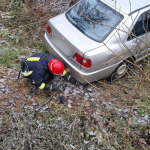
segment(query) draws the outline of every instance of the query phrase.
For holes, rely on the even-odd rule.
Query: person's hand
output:
[[[52,91],[58,91],[59,90],[59,86],[57,85],[52,85]]]

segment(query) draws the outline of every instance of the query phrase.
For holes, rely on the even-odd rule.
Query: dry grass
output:
[[[91,85],[92,86],[86,85],[84,88],[85,93],[90,95],[87,101],[84,94],[79,94],[73,100],[73,108],[69,109],[66,105],[57,104],[57,100],[54,97],[48,105],[48,109],[37,113],[33,104],[36,100],[41,105],[48,99],[49,94],[36,89],[35,94],[31,94],[30,88],[31,84],[22,79],[16,81],[17,71],[16,69],[13,74],[10,74],[8,63],[1,64],[0,73],[3,76],[7,77],[6,85],[8,88],[8,92],[0,94],[0,149],[81,149],[131,149],[135,150],[140,149],[150,149],[150,87],[147,78],[150,78],[149,57],[135,67],[133,67],[125,78],[111,83],[106,80],[98,81]],[[8,53],[12,49],[11,47],[19,48],[19,50],[14,50],[15,53],[9,54],[12,56],[17,55],[17,61],[19,61],[19,56],[23,55],[27,56],[33,53],[31,48],[26,51],[20,49],[29,46],[33,48],[39,48],[41,52],[46,50],[41,40],[44,32],[47,20],[52,17],[66,10],[70,4],[66,1],[46,1],[42,0],[36,1],[28,0],[24,2],[17,0],[12,1],[8,0],[4,1],[0,1],[0,9],[3,13],[0,19],[5,27],[9,29],[9,34],[5,32],[0,32],[0,38],[9,42],[9,50],[6,47],[7,43],[2,45],[1,49],[5,47]],[[87,90],[88,88],[94,86],[95,93]],[[3,54],[3,60],[5,59],[9,60],[9,55]],[[6,104],[7,101],[12,102],[12,97],[14,104]],[[78,104],[83,102],[84,106],[78,105]],[[13,39],[10,35],[14,35]],[[74,88],[78,88],[77,84]],[[142,70],[142,73],[139,68],[139,66]],[[25,108],[26,103],[28,107]],[[146,78],[142,75],[145,74]],[[12,79],[9,79],[10,75]]]

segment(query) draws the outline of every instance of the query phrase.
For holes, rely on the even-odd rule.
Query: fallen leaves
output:
[[[85,107],[90,107],[90,102],[85,102]]]
[[[98,139],[98,143],[100,143],[101,142],[103,137],[102,138],[102,134],[99,130],[96,135],[97,139]]]
[[[48,111],[50,117],[47,124],[52,128],[57,127],[58,126],[57,121],[62,125],[59,131],[63,132],[62,131],[63,125],[66,126],[65,131],[69,130],[67,129],[67,123],[61,115],[64,114],[70,116],[72,110],[75,113],[81,110],[85,119],[79,119],[78,124],[75,128],[82,129],[81,132],[77,132],[81,137],[83,146],[85,143],[89,149],[89,145],[97,140],[99,145],[100,145],[104,138],[102,133],[109,136],[109,133],[114,135],[115,140],[123,139],[116,131],[114,126],[113,130],[110,124],[112,119],[115,125],[117,119],[117,127],[122,130],[123,126],[119,121],[121,121],[125,124],[129,114],[128,109],[121,108],[131,106],[127,103],[128,99],[128,92],[134,88],[131,88],[126,93],[121,89],[119,85],[117,86],[112,85],[105,90],[106,87],[103,86],[103,84],[94,84],[98,87],[103,91],[104,95],[100,94],[94,87],[88,85],[74,84],[68,83],[64,81],[59,77],[57,77],[52,81],[50,83],[58,84],[59,81],[61,84],[60,91],[55,95],[50,103],[40,108],[38,104],[44,104],[48,99],[47,94],[43,92],[38,90],[30,84],[25,80],[21,78],[20,81],[16,80],[17,73],[16,70],[8,68],[2,68],[1,66],[0,73],[1,73],[0,78],[0,125],[3,119],[3,114],[5,110],[18,107],[18,110],[30,110],[33,112],[40,109],[40,113],[38,115],[42,112],[44,113],[51,109],[56,112],[56,113],[53,117],[51,112]],[[149,113],[144,113],[139,117],[132,115],[129,122],[131,127],[129,132],[131,132],[130,137],[134,139],[135,136],[139,135],[141,131],[141,127],[149,123]],[[18,59],[25,58],[30,54],[38,52],[37,48],[32,49],[27,46],[23,51],[24,53],[18,56]],[[16,42],[19,42],[19,38],[9,34],[8,29],[1,28],[4,33],[11,39],[15,39]],[[141,102],[141,98],[135,100],[140,102],[138,107],[134,108],[134,112],[139,113],[138,110],[144,108],[145,103]],[[150,150],[149,143],[149,136],[146,140],[143,138],[139,138],[139,142],[143,145],[147,145],[148,150]],[[59,105],[59,98],[58,98],[61,93],[64,96],[67,103],[64,105]],[[34,33],[34,40],[39,39],[39,33],[38,29]],[[10,14],[3,13],[3,18],[7,19],[11,18]],[[69,143],[70,148],[77,149],[74,143]],[[30,11],[25,3],[24,7],[27,13]],[[7,43],[7,41],[1,39],[0,44]],[[92,130],[89,130],[90,124],[88,124],[89,119],[91,122]],[[44,124],[37,122],[39,126],[44,128]],[[113,143],[112,145],[116,144],[111,138],[109,143]],[[146,104],[145,108],[149,111],[149,108]],[[51,119],[55,120],[53,124],[51,124]],[[102,131],[97,129],[92,129],[94,128],[102,128]],[[39,8],[44,4],[38,4]],[[120,81],[118,82],[120,85],[124,82]],[[149,100],[149,95],[147,94],[146,98]],[[58,107],[57,109],[53,110],[54,106]],[[52,11],[57,12],[57,8]],[[3,37],[0,33],[0,38],[4,38]],[[106,142],[106,146],[105,149],[108,149]],[[140,97],[144,93],[140,93]],[[59,112],[61,106],[62,111]],[[108,98],[111,97],[112,101]],[[52,133],[51,129],[48,130]],[[126,84],[129,81],[125,81]],[[116,90],[112,90],[113,87]],[[113,92],[114,96],[111,96]],[[70,135],[64,135],[67,137]],[[79,123],[83,122],[82,125]],[[45,8],[49,9],[47,6]],[[24,27],[20,25],[21,28]],[[120,139],[115,137],[120,137]],[[74,139],[77,141],[79,139]],[[146,135],[150,133],[146,133]],[[130,85],[127,86],[130,87]],[[60,115],[60,117],[57,116]]]

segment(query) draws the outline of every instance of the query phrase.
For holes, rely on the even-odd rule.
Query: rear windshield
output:
[[[99,0],[83,0],[81,1],[67,12],[66,11],[66,16],[69,21],[79,30],[85,35],[94,40],[98,42],[102,42],[110,33],[114,28],[110,28],[112,27],[116,27],[119,23],[124,17],[120,13],[113,9],[108,6]],[[96,32],[98,36],[97,38],[96,34],[93,32],[93,28]],[[94,27],[92,27],[90,23],[90,19],[91,21]],[[99,40],[98,38],[99,36]]]

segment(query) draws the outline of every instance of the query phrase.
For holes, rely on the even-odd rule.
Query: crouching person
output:
[[[53,85],[45,84],[45,81],[53,79],[53,75],[60,75],[67,81],[71,82],[75,82],[74,78],[68,73],[65,70],[63,63],[56,59],[53,55],[45,53],[37,53],[32,56],[26,59],[27,60],[22,60],[21,65],[21,73],[23,77],[31,79],[31,81],[34,85],[40,89],[47,91],[51,91],[52,90],[56,91],[59,90],[59,86],[57,85]]]

